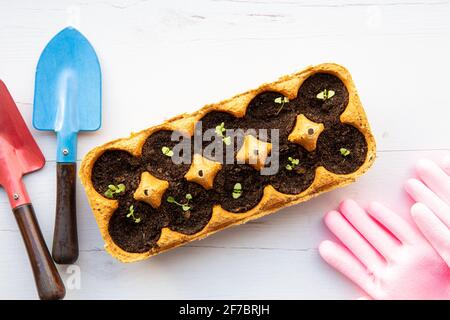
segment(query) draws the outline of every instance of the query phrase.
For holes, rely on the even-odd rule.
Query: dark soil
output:
[[[199,185],[195,183],[187,182],[184,180],[171,182],[169,188],[164,195],[161,206],[161,210],[169,217],[169,226],[172,230],[186,234],[194,234],[200,231],[204,228],[211,218],[214,201],[213,200],[213,194],[204,189]],[[174,203],[170,203],[166,200],[169,196],[173,197],[179,204],[186,204],[191,208],[185,212],[182,207]],[[188,194],[192,196],[191,200],[185,199]]]
[[[246,212],[257,205],[263,196],[263,190],[265,182],[265,178],[249,165],[236,165],[225,165],[221,171],[217,175],[214,182],[214,189],[217,193],[218,201],[221,206],[226,210],[236,213]],[[242,187],[242,192],[240,197],[236,199],[233,198],[233,191],[236,183],[240,183]]]
[[[315,169],[317,165],[316,156],[314,153],[308,153],[303,147],[289,142],[287,148],[280,150],[279,159],[279,173],[276,175],[270,176],[270,184],[279,192],[287,194],[298,194],[307,189],[313,182],[315,175]],[[299,165],[293,165],[288,159],[289,157],[293,159],[299,159]],[[288,165],[291,165],[290,170],[286,169]]]
[[[94,188],[103,195],[108,189],[108,185],[112,185],[125,184],[126,188],[125,194],[119,194],[114,197],[119,198],[125,197],[129,193],[134,193],[138,186],[140,181],[141,167],[139,159],[125,151],[115,150],[107,150],[98,158],[93,167],[92,174],[92,180]]]
[[[321,122],[326,125],[335,122],[339,122],[339,117],[345,109],[349,100],[348,90],[340,79],[333,75],[321,73],[313,75],[306,79],[299,89],[298,96],[294,103],[299,113],[303,113],[306,117],[315,122]],[[335,96],[325,100],[317,99],[317,94],[325,89],[335,91]]]
[[[280,148],[285,144],[290,133],[294,127],[296,120],[296,112],[294,104],[290,101],[285,103],[277,103],[274,101],[278,98],[285,98],[282,94],[275,92],[264,92],[255,97],[250,103],[246,111],[246,115],[244,119],[245,123],[245,129],[268,129],[268,137],[267,141],[271,142],[272,138],[270,129],[278,129],[278,133]]]
[[[320,164],[330,171],[339,174],[348,174],[357,170],[365,161],[367,150],[367,144],[363,135],[353,126],[338,124],[334,126],[326,129],[319,137],[317,143],[317,148],[320,160]],[[340,150],[342,147],[351,152],[346,156],[342,155]]]
[[[279,150],[273,149],[271,158],[279,158],[279,170],[270,175],[261,175],[259,171],[246,164],[225,164],[215,177],[213,189],[207,190],[195,183],[187,182],[183,177],[189,169],[194,149],[194,139],[187,140],[186,148],[187,152],[179,154],[188,163],[174,164],[173,158],[163,154],[162,148],[167,147],[172,150],[179,142],[171,140],[172,131],[159,131],[151,135],[144,144],[141,158],[136,158],[124,151],[106,151],[95,163],[92,174],[93,185],[100,194],[104,194],[110,184],[126,184],[126,193],[115,196],[119,201],[119,207],[113,215],[109,224],[109,231],[115,243],[124,250],[130,252],[146,252],[155,246],[163,226],[184,234],[194,234],[202,230],[211,218],[213,205],[218,204],[226,210],[237,214],[249,211],[259,203],[263,195],[264,186],[270,184],[281,193],[290,194],[298,194],[307,189],[313,182],[316,168],[321,165],[330,171],[339,174],[347,174],[355,171],[364,163],[367,152],[367,144],[363,135],[354,127],[340,123],[339,117],[346,108],[349,98],[348,92],[341,80],[333,75],[321,73],[310,76],[300,87],[297,98],[283,104],[275,102],[285,97],[278,92],[264,92],[255,97],[250,103],[243,118],[236,118],[232,115],[224,112],[212,112],[202,117],[202,128],[196,125],[196,134],[203,133],[208,129],[214,129],[223,122],[226,129],[242,129],[233,139],[231,146],[227,146],[217,134],[213,133],[213,138],[221,148],[215,149],[210,156],[205,152],[212,149],[209,141],[200,141],[198,153],[202,152],[205,157],[222,162],[225,150],[234,157],[241,146],[244,134],[250,134],[249,129],[269,129],[267,139],[256,136],[262,140],[273,142],[274,137],[270,133],[270,129],[279,129]],[[146,170],[160,179],[169,180],[169,188],[164,194],[160,208],[156,209],[145,203],[134,200],[133,195],[139,184],[140,176]],[[318,138],[316,151],[308,152],[301,146],[287,141],[295,123],[298,114],[303,114],[312,121],[324,124],[325,129]],[[316,95],[325,89],[334,91],[334,96],[325,100],[318,99]],[[187,204],[186,194],[193,196],[188,205],[188,210],[166,200],[170,196],[181,204]],[[236,182],[242,185],[242,194],[236,198],[232,196]],[[140,218],[139,224],[127,215],[132,204],[135,210],[135,217]],[[289,171],[286,166],[292,164],[288,157],[299,161]],[[347,155],[342,154],[342,148],[348,151]]]
[[[169,219],[159,210],[154,210],[151,206],[144,202],[136,201],[130,196],[126,201],[121,201],[118,209],[115,211],[110,220],[108,229],[112,238],[117,245],[128,252],[140,253],[148,251],[155,246],[160,236],[161,229],[167,225]],[[132,204],[134,208],[134,215],[136,219],[140,219],[140,223],[136,223],[132,217],[127,217]]]
[[[235,136],[228,135],[225,131],[224,136],[230,136],[231,145],[228,145],[223,142],[223,137],[219,136],[215,133],[215,128],[223,123],[224,123],[224,128],[229,130],[232,129],[234,130],[239,128],[239,120],[230,114],[223,112],[214,111],[205,115],[197,124],[195,131],[198,136],[201,143],[202,150],[195,150],[196,153],[200,153],[204,150],[204,156],[209,159],[223,163],[225,162],[224,155],[231,154],[235,155],[241,146],[243,135],[239,130]],[[208,135],[204,133],[208,131]],[[205,136],[205,140],[201,138]],[[218,150],[221,153],[217,154]],[[213,147],[214,142],[214,149]]]
[[[182,179],[189,169],[192,152],[192,148],[190,141],[187,150],[191,150],[186,155],[182,150],[178,156],[185,159],[184,163],[178,164],[174,164],[172,157],[163,154],[162,149],[163,147],[167,147],[174,151],[173,148],[180,142],[171,140],[172,132],[170,131],[158,131],[149,137],[143,146],[142,151],[142,161],[144,168],[156,177],[163,180],[174,181]],[[189,137],[185,137],[186,141],[190,140]]]

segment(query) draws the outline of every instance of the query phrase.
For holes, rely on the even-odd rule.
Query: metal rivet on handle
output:
[[[69,154],[69,150],[66,148],[62,150],[63,155],[65,155],[65,156]]]
[[[19,194],[15,193],[13,195],[13,199],[16,200],[18,200],[20,198]]]

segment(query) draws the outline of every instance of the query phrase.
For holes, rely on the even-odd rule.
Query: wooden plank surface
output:
[[[436,159],[450,150],[449,135],[450,97],[448,93],[450,66],[450,1],[320,1],[223,0],[171,1],[12,1],[0,0],[0,77],[8,86],[29,125],[31,121],[35,66],[40,53],[52,36],[69,23],[75,24],[92,42],[100,58],[103,72],[103,127],[99,132],[79,135],[79,159],[94,146],[156,124],[179,113],[193,111],[206,103],[215,102],[313,64],[332,61],[346,66],[353,76],[378,144],[378,156],[374,167],[355,184],[248,224],[231,229],[144,262],[128,265],[121,264],[104,252],[102,241],[80,184],[77,197],[81,254],[76,267],[59,267],[69,289],[67,299],[94,298],[306,298],[355,298],[361,294],[354,286],[327,266],[318,256],[317,247],[321,240],[332,237],[323,226],[322,215],[348,196],[366,203],[372,199],[381,200],[406,216],[409,201],[401,187],[416,159],[426,155]],[[0,299],[37,298],[23,245],[5,195],[0,192]],[[55,139],[54,134],[32,130],[47,159],[45,168],[25,179],[47,242],[51,243],[54,219],[55,187]],[[73,280],[79,268],[82,283]]]

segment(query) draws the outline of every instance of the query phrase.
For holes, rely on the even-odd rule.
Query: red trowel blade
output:
[[[45,163],[45,159],[24,121],[14,101],[4,83],[0,79],[0,183],[6,190],[11,201],[12,193],[16,192],[15,188],[20,184],[20,180],[23,175],[37,170],[43,167]],[[18,205],[23,204],[23,201],[13,203]]]

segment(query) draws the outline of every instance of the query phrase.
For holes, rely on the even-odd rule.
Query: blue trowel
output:
[[[69,264],[75,262],[78,257],[78,242],[76,216],[76,172],[77,150],[77,136],[80,131],[95,131],[101,127],[101,70],[97,56],[91,44],[79,31],[72,27],[68,27],[59,32],[47,45],[41,55],[36,70],[34,103],[33,124],[36,129],[40,130],[55,131],[57,140],[57,192],[56,213],[52,255],[55,262],[62,264]]]

